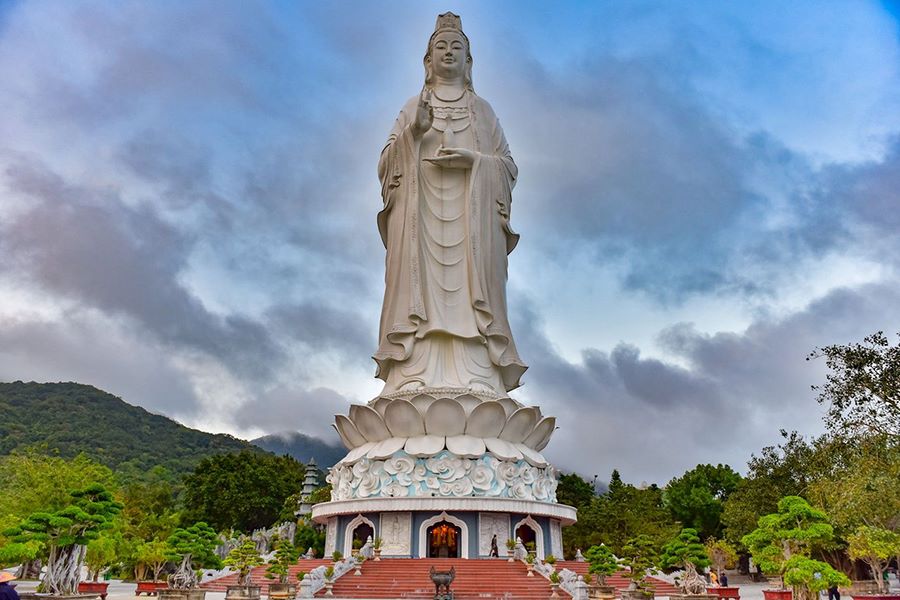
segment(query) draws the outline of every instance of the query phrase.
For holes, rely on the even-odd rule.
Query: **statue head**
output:
[[[471,91],[475,91],[472,84],[472,66],[473,62],[470,50],[469,41],[462,29],[460,16],[448,12],[438,16],[434,32],[430,37],[424,60],[425,74],[425,87],[431,88],[436,74],[447,77],[462,75],[464,86]]]

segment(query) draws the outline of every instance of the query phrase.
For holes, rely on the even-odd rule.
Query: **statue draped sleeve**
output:
[[[508,321],[506,296],[507,256],[515,248],[519,236],[510,228],[511,193],[516,181],[517,170],[501,127],[490,105],[473,93],[468,93],[469,108],[474,128],[476,159],[470,173],[466,200],[469,223],[467,257],[473,315],[492,362],[499,371],[506,392],[519,386],[521,376],[527,368],[518,355]],[[381,155],[378,171],[382,187],[383,208],[378,215],[378,226],[386,251],[385,293],[380,323],[379,346],[374,358],[378,366],[376,376],[385,379],[394,362],[404,361],[410,356],[420,324],[428,319],[423,303],[419,247],[420,241],[420,167],[419,144],[410,131],[418,100],[417,96],[409,100],[400,112]]]

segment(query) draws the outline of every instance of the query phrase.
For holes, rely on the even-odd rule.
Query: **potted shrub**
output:
[[[352,542],[351,556],[356,556],[359,552],[363,545],[363,541],[361,539],[355,538]]]
[[[525,559],[526,563],[527,571],[527,576],[532,577],[534,576],[533,572],[534,568],[535,556],[531,554],[528,554]]]
[[[249,538],[245,538],[227,554],[223,564],[237,571],[238,575],[237,585],[226,587],[226,599],[233,600],[258,600],[260,596],[260,586],[252,585],[251,574],[254,568],[264,563],[257,550],[255,542]]]
[[[508,553],[508,562],[514,562],[514,556],[516,545],[515,539],[508,539],[506,542],[506,546]]]
[[[376,561],[380,561],[381,552],[383,541],[381,537],[376,537],[373,542],[374,557],[373,560]]]
[[[287,598],[293,598],[296,594],[296,585],[288,582],[290,567],[298,561],[299,554],[295,546],[288,539],[278,539],[275,543],[275,553],[266,570],[266,577],[270,579],[278,578],[278,582],[269,584],[268,592],[269,598],[283,600]]]
[[[335,550],[332,554],[332,560],[335,564],[336,563],[343,559],[343,554],[339,551]]]
[[[885,570],[892,559],[896,557],[900,560],[900,534],[878,527],[862,525],[846,538],[849,544],[848,553],[852,559],[862,561],[870,568],[877,586],[877,594],[852,594],[854,598],[870,600],[895,600],[900,599],[900,594],[890,594],[884,575]]]
[[[812,600],[812,591],[801,583],[789,590],[785,586],[784,574],[789,560],[796,556],[809,558],[812,551],[825,545],[832,541],[834,536],[832,527],[825,512],[810,506],[807,501],[798,496],[786,496],[778,502],[778,512],[759,517],[757,529],[742,538],[742,543],[748,548],[754,561],[767,576],[780,576],[781,589],[762,590],[766,600],[791,600],[792,596],[797,600]],[[795,577],[794,581],[802,581],[801,577]]]
[[[544,562],[552,566],[557,562],[557,561],[556,557],[552,554],[550,554],[545,557]]]
[[[697,530],[692,528],[684,528],[678,535],[663,546],[659,561],[660,567],[664,569],[683,568],[683,573],[677,581],[682,594],[671,596],[672,600],[688,600],[695,597],[706,596],[706,581],[698,574],[697,569],[703,569],[710,564],[705,547],[700,541]]]
[[[17,526],[2,532],[15,544],[23,544],[23,548],[35,542],[42,543],[48,555],[46,571],[38,590],[53,596],[71,596],[77,594],[84,558],[83,547],[99,536],[102,531],[110,528],[114,517],[121,511],[123,505],[115,501],[112,496],[101,484],[93,484],[83,489],[70,492],[70,505],[52,513],[34,512]]]
[[[165,541],[155,539],[149,542],[142,542],[137,545],[134,551],[133,557],[136,567],[137,584],[136,595],[143,593],[150,594],[155,594],[159,589],[167,587],[167,582],[159,580],[167,562],[167,546]],[[149,569],[153,578],[149,581],[141,580],[143,574]],[[142,569],[138,569],[138,565],[142,566]]]
[[[803,590],[808,598],[818,598],[820,592],[834,586],[847,586],[851,584],[849,578],[826,563],[800,555],[795,555],[785,563],[782,575],[784,583],[791,586],[795,590]]]
[[[355,571],[354,575],[358,576],[362,575],[361,568],[363,563],[367,560],[365,556],[359,553],[355,558],[356,558],[354,567]]]
[[[324,572],[326,596],[333,596],[333,589],[334,567],[330,565],[326,568]]]
[[[551,587],[551,594],[550,598],[556,599],[560,598],[559,593],[560,581],[560,577],[558,572],[554,571],[549,574],[549,579]]]
[[[629,572],[627,576],[630,581],[629,587],[621,592],[621,600],[646,600],[654,597],[654,591],[648,584],[646,580],[646,572],[656,565],[658,554],[654,541],[648,536],[643,534],[630,539],[623,548],[623,556],[620,564],[628,568]]]
[[[198,570],[205,568],[222,569],[222,562],[215,553],[219,540],[215,530],[204,522],[199,522],[189,527],[176,529],[167,540],[167,559],[178,564],[175,571],[168,579],[168,588],[158,591],[159,600],[169,599],[204,600],[206,592],[198,589],[199,581]]]
[[[530,541],[524,544],[524,545],[529,554],[536,554],[536,546],[534,541]]]
[[[606,577],[611,576],[619,570],[619,562],[612,552],[607,546],[601,544],[590,547],[584,555],[589,564],[589,573],[597,577],[596,581],[591,584],[591,596],[594,598],[610,599],[614,597],[615,593],[615,588],[606,584]]]
[[[88,581],[81,581],[78,585],[78,593],[100,595],[101,600],[106,600],[109,583],[105,581],[99,581],[100,573],[114,563],[117,559],[116,546],[116,540],[106,535],[101,535],[87,544],[84,560],[85,565],[88,569]]]

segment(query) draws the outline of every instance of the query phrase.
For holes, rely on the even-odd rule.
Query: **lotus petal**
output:
[[[404,448],[407,438],[403,437],[393,437],[376,443],[366,454],[369,459],[376,460],[383,460],[391,457],[396,452]]]
[[[464,434],[466,422],[466,416],[462,406],[454,400],[443,398],[434,401],[429,407],[425,415],[425,426],[426,430],[429,435],[447,436]]]
[[[366,443],[351,450],[341,462],[348,464],[354,463],[361,459],[370,450],[377,444],[373,442],[366,442]]]
[[[491,437],[498,437],[506,424],[507,420],[506,412],[502,404],[497,401],[490,400],[483,402],[474,408],[467,418],[466,430],[466,434],[473,436],[484,438]]]
[[[539,421],[532,432],[527,436],[523,442],[526,445],[538,451],[542,450],[547,444],[556,427],[556,417],[545,417]]]
[[[522,453],[512,444],[504,440],[497,438],[485,438],[484,442],[487,449],[489,451],[497,457],[506,460],[518,460],[523,458]]]
[[[335,415],[335,427],[338,431],[341,438],[350,449],[361,446],[367,442],[366,438],[361,434],[351,420],[346,415]]]
[[[430,406],[435,400],[433,396],[426,394],[420,394],[409,400],[419,411],[424,416]]]
[[[392,437],[381,416],[376,410],[367,406],[355,404],[350,406],[350,417],[358,430],[366,439],[367,441],[376,442]]]
[[[375,409],[380,415],[385,416],[386,407],[393,401],[391,399],[383,397],[379,397],[369,403],[369,406]]]
[[[485,453],[486,449],[485,444],[481,438],[467,435],[451,436],[446,438],[446,447],[452,453],[460,457],[467,458],[479,458]]]
[[[395,399],[384,409],[384,417],[385,423],[390,431],[394,436],[407,438],[420,436],[426,433],[424,421],[422,415],[410,401],[399,399]]]
[[[499,437],[510,442],[521,442],[533,431],[537,421],[537,417],[533,408],[529,407],[517,409],[510,417]]]
[[[471,394],[463,394],[454,399],[459,403],[463,408],[467,415],[471,413],[473,409],[483,402],[481,399]]]
[[[512,399],[513,398],[505,397],[498,400],[504,408],[506,412],[507,418],[508,418],[517,410],[523,406]]]
[[[523,455],[526,461],[527,461],[534,466],[539,467],[545,467],[549,464],[540,453],[536,452],[521,442],[514,445]]]
[[[405,451],[412,456],[423,457],[432,456],[442,451],[445,446],[445,436],[425,435],[418,437],[408,439],[405,445]]]

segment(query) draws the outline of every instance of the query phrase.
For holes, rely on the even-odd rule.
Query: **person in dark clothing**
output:
[[[727,587],[728,585],[728,578],[726,573],[724,572],[723,571],[719,577],[720,586],[723,587]]]
[[[13,574],[6,572],[0,572],[0,600],[19,600],[19,596],[12,585],[8,583],[16,579],[16,578]]]
[[[840,600],[841,597],[837,585],[832,585],[828,590],[828,594],[829,600]]]
[[[489,556],[492,557],[499,557],[497,538],[496,534],[494,534],[491,541],[490,553]]]

